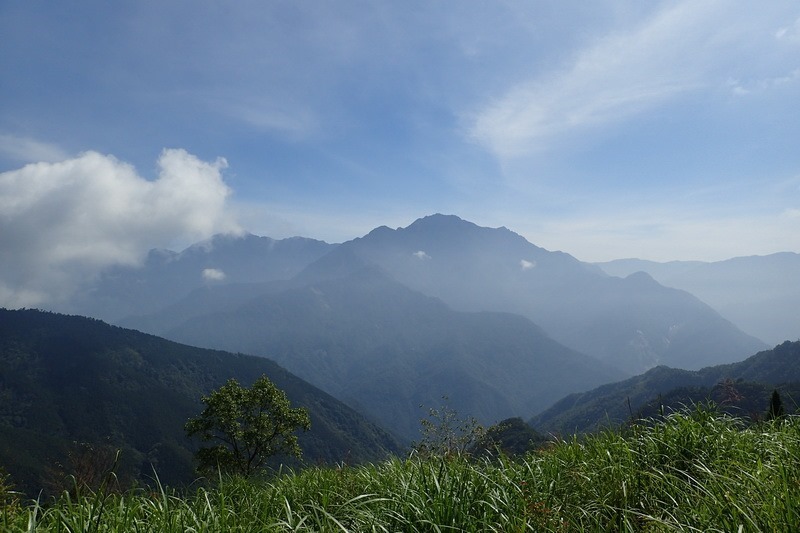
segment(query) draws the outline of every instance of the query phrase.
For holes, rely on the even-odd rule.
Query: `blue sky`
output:
[[[179,247],[216,231],[245,230],[278,238],[299,234],[338,243],[362,235],[378,225],[405,226],[418,217],[437,212],[456,214],[481,225],[509,227],[538,245],[591,261],[627,257],[711,260],[800,249],[800,7],[795,2],[683,1],[372,2],[144,1],[21,2],[0,0],[0,218],[5,230],[0,242],[4,262],[23,255],[16,278],[0,280],[0,300],[31,276],[29,262],[43,258],[59,276],[70,270],[136,262],[150,246]]]

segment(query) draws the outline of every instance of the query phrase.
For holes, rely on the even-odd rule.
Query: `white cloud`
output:
[[[536,261],[531,261],[523,259],[521,260],[520,261],[520,266],[523,271],[533,269],[536,265]]]
[[[412,255],[421,260],[427,260],[431,259],[431,256],[429,255],[424,251],[420,250],[421,251],[414,252]]]
[[[56,145],[29,138],[6,134],[0,134],[0,154],[5,157],[18,163],[43,162],[52,162],[64,160],[69,157],[65,151]]]
[[[80,282],[113,264],[137,265],[148,249],[206,238],[214,233],[239,230],[227,212],[226,199],[230,192],[222,177],[225,159],[205,163],[182,149],[163,150],[158,160],[159,176],[152,182],[138,175],[133,167],[110,156],[91,152],[57,163],[34,163],[17,170],[0,173],[0,255],[0,304],[11,307],[39,305],[68,296]]]
[[[209,106],[235,119],[240,120],[259,130],[276,132],[293,139],[303,139],[308,137],[319,129],[319,120],[309,105],[299,105],[285,99],[280,102],[273,101],[269,97],[253,98],[242,98],[237,95],[226,94],[206,99]]]
[[[689,93],[703,89],[716,89],[744,73],[749,77],[764,77],[756,69],[769,67],[773,56],[791,57],[797,51],[778,47],[770,27],[783,14],[776,11],[791,9],[784,6],[770,13],[752,13],[747,9],[736,9],[725,2],[704,2],[684,1],[668,4],[640,26],[627,31],[610,34],[578,53],[567,68],[544,75],[536,75],[518,83],[484,107],[472,119],[469,135],[501,158],[531,154],[550,148],[555,141],[568,134],[585,132],[591,128],[618,123]]]
[[[221,270],[214,268],[207,268],[202,271],[202,276],[204,280],[209,281],[221,281],[226,279],[226,274]]]

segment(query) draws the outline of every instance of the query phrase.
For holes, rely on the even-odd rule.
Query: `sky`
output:
[[[586,262],[632,257],[655,260],[716,260],[800,249],[800,6],[796,2],[692,1],[374,1],[138,0],[62,2],[0,0],[0,304],[33,306],[114,264],[137,265],[151,247],[181,248],[215,233],[245,231],[276,238],[299,235],[337,243],[361,236],[378,226],[403,227],[431,213],[454,214],[483,226],[505,226],[545,249],[565,251]]]

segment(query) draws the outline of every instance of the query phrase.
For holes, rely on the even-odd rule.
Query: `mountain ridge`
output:
[[[713,366],[694,371],[658,366],[644,373],[619,382],[606,384],[590,391],[568,395],[530,419],[529,423],[539,430],[564,434],[593,431],[609,426],[622,424],[641,413],[650,416],[658,413],[657,408],[663,405],[673,409],[679,408],[681,403],[715,398],[724,408],[728,403],[737,413],[751,416],[751,412],[741,412],[742,406],[747,405],[750,411],[756,407],[763,415],[771,390],[785,385],[796,394],[800,389],[800,341],[785,342],[769,350],[763,350],[740,362]],[[800,400],[800,394],[793,399]],[[748,393],[755,398],[747,398]]]
[[[88,443],[95,447],[113,447],[121,450],[127,476],[145,482],[153,475],[152,464],[163,482],[173,486],[194,481],[192,454],[198,443],[188,440],[183,431],[184,422],[202,411],[200,398],[233,377],[247,387],[264,373],[286,393],[293,405],[309,408],[312,422],[311,431],[298,435],[307,461],[315,463],[355,462],[378,459],[401,450],[401,442],[328,394],[316,388],[266,358],[197,348],[105,323],[97,319],[32,310],[0,310],[0,441],[0,463],[24,490],[38,491],[57,463],[66,464],[73,443]]]
[[[453,311],[440,300],[412,290],[388,277],[380,267],[368,266],[345,277],[336,277],[253,299],[233,311],[200,316],[164,334],[175,340],[271,357],[294,372],[378,420],[392,420],[394,430],[411,438],[418,429],[419,405],[437,405],[443,395],[449,396],[457,410],[489,424],[513,416],[529,406],[546,403],[567,387],[581,388],[621,375],[613,369],[558,344],[525,317],[506,313],[469,313]]]
[[[396,280],[418,291],[441,299],[456,310],[513,312],[528,317],[561,343],[632,373],[660,364],[674,364],[673,357],[694,368],[745,357],[754,351],[767,347],[764,343],[740,331],[691,294],[654,283],[644,284],[636,278],[620,281],[606,274],[597,266],[581,262],[565,252],[551,252],[528,242],[525,238],[507,229],[481,227],[452,215],[436,214],[416,220],[406,228],[386,229],[343,243],[341,247],[384,269]]]
[[[633,259],[618,260],[597,264],[610,275],[625,276],[635,271],[645,271],[662,284],[690,292],[712,307],[743,330],[774,345],[787,340],[800,339],[800,310],[796,304],[800,297],[800,254],[792,252],[781,252],[762,256],[743,256],[715,262],[677,261],[662,263]]]

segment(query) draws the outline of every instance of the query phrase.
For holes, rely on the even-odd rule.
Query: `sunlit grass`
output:
[[[0,524],[5,530],[54,532],[325,531],[503,531],[800,531],[800,419],[792,417],[746,429],[738,420],[700,409],[687,414],[675,414],[656,424],[631,426],[623,431],[558,442],[520,459],[416,458],[394,459],[378,464],[304,469],[254,481],[232,478],[182,493],[163,488],[131,491],[121,494],[98,491],[44,502],[4,505]]]

